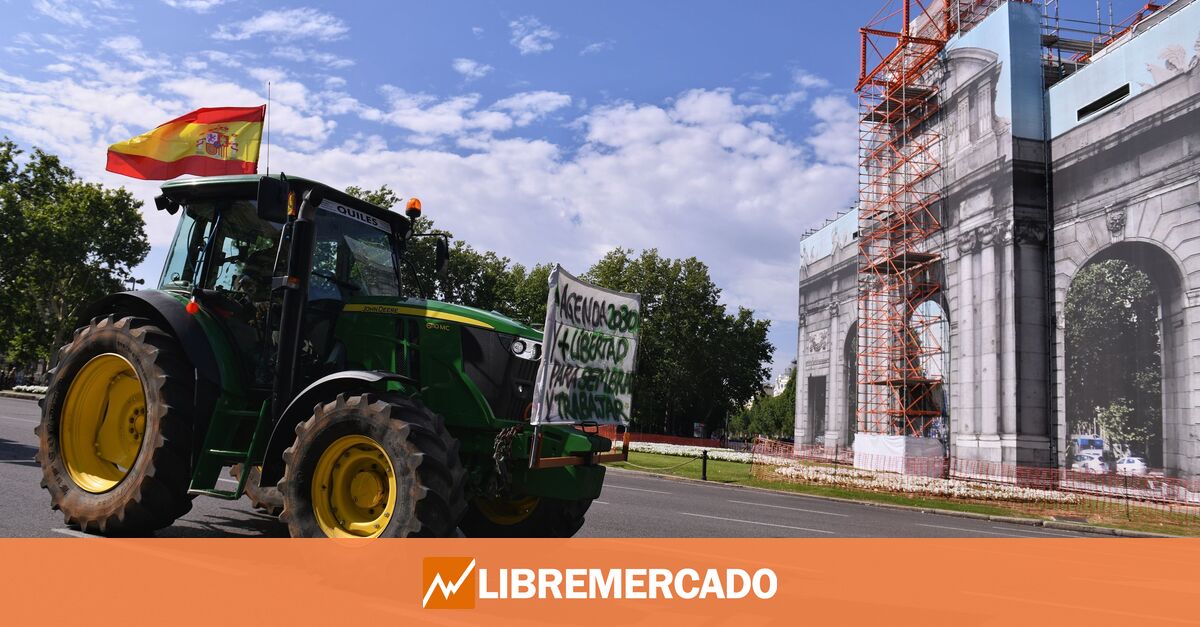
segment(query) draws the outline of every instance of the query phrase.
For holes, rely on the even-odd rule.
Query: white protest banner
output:
[[[640,296],[604,289],[582,281],[556,265],[550,277],[550,288],[544,333],[543,354],[535,387],[532,424],[551,423],[629,424],[638,334],[640,327]]]

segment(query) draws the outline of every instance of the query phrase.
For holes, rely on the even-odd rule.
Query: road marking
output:
[[[597,500],[593,500],[593,504],[609,505],[612,503],[608,502]]]
[[[36,462],[36,457],[31,457],[29,458],[18,458],[4,459],[0,459],[0,463],[19,463]]]
[[[236,485],[239,482],[236,480],[225,478],[218,478],[217,481],[220,482],[232,484]]]
[[[784,528],[826,534],[833,535],[835,532],[795,526],[753,521],[728,518],[694,513],[680,512],[680,514],[690,516],[711,519],[748,524],[780,528]]]
[[[755,506],[788,510],[801,512],[821,514],[832,516],[845,517],[849,517],[849,515],[840,513],[836,513],[824,511],[767,504],[734,500],[729,500],[729,502],[739,504],[751,505]]]
[[[1006,536],[1011,537],[1014,533],[1003,533],[991,532],[982,530],[956,527],[918,523],[917,526],[941,529],[960,531],[971,533],[977,533],[991,535]]]
[[[1019,530],[1013,530],[1014,533],[1027,533],[1059,537],[1071,537],[1075,538],[1080,537],[1079,535],[1067,533],[1060,533],[1028,529],[1023,529]],[[993,526],[992,529],[1008,529],[1004,527]]]
[[[603,486],[606,488],[612,487],[611,488],[628,490],[651,493],[658,494],[669,495],[673,493],[669,492],[647,489],[624,486],[609,484],[607,483]]]
[[[40,420],[34,420],[14,417],[8,416],[0,416],[0,418],[7,420],[35,425],[40,424]]]
[[[52,531],[63,535],[82,538],[91,538],[98,537],[68,528],[54,528]]]

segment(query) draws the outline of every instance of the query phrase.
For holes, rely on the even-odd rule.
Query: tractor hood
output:
[[[479,327],[536,341],[542,341],[542,333],[526,325],[495,312],[439,301],[419,299],[401,299],[385,297],[364,297],[349,300],[342,310],[346,312],[373,313],[398,315],[421,316],[469,326]]]

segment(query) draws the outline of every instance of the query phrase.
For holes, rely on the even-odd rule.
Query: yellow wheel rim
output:
[[[71,382],[67,391],[60,419],[60,442],[63,461],[70,476],[78,487],[92,493],[102,493],[111,490],[125,478],[136,460],[144,438],[146,423],[146,402],[141,383],[131,363],[119,354],[107,353],[92,358],[80,370]]]
[[[363,435],[349,435],[337,439],[323,452],[318,460],[312,480],[312,499],[314,514],[321,528],[328,537],[378,537],[393,518],[396,500],[396,480],[391,460],[380,444],[371,438]]]
[[[489,520],[495,524],[509,526],[517,524],[528,518],[537,507],[540,501],[539,497],[529,496],[521,499],[510,500],[495,498],[477,498],[474,503],[481,513]]]

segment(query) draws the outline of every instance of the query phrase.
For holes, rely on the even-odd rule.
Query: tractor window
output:
[[[160,289],[171,289],[190,290],[199,273],[199,258],[204,244],[211,232],[216,212],[212,203],[192,203],[185,206],[160,281]]]
[[[357,296],[397,296],[399,292],[392,248],[392,239],[389,233],[376,227],[331,211],[323,211],[318,215],[314,248],[313,267],[309,289],[309,300],[337,299],[344,300]]]
[[[252,302],[261,302],[269,300],[271,278],[276,257],[276,250],[282,224],[265,221],[257,216],[254,201],[236,201],[222,209],[213,249],[213,258],[204,288],[241,293]]]

